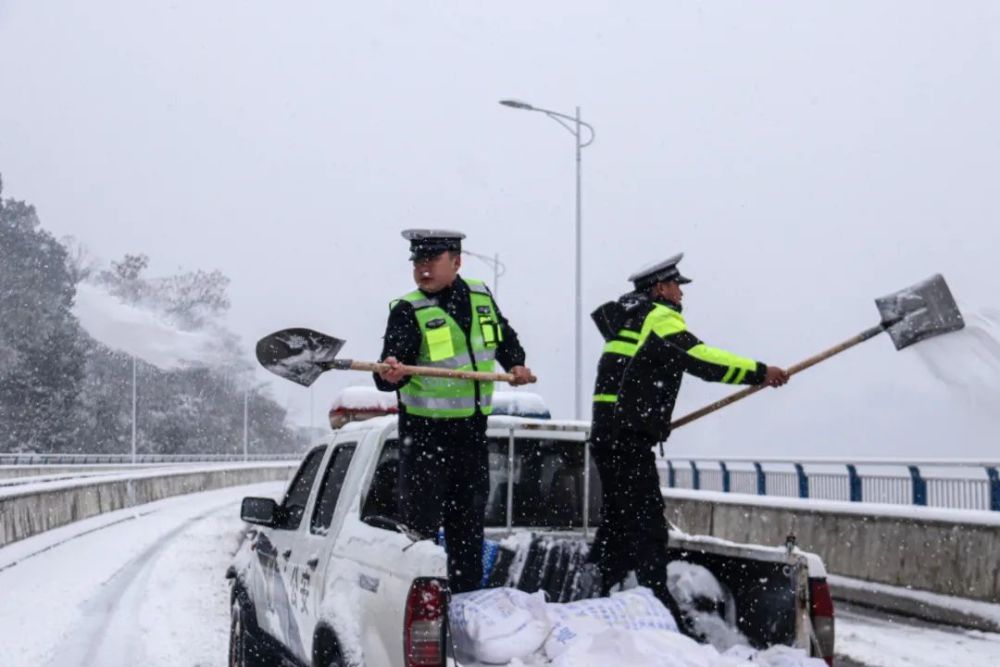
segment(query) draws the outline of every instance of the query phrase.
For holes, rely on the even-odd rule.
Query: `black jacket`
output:
[[[380,360],[394,355],[402,364],[416,364],[422,340],[422,336],[412,304],[400,299],[390,310]],[[436,293],[425,295],[436,299],[439,306],[455,320],[468,337],[471,331],[472,319],[470,294],[468,286],[459,275],[452,285]],[[497,362],[506,370],[525,363],[525,352],[519,342],[517,334],[493,301],[502,335],[502,340],[495,352]],[[373,376],[376,386],[383,391],[396,391],[410,380],[404,377],[400,383],[391,383],[383,380],[376,372]],[[401,403],[400,410],[405,411]]]
[[[597,440],[619,431],[640,432],[662,441],[669,437],[672,414],[684,373],[688,372],[708,381],[738,384],[760,384],[765,379],[766,363],[753,362],[724,351],[708,347],[688,330],[680,314],[681,305],[665,301],[655,301],[640,293],[628,293],[615,302],[606,303],[591,314],[606,341],[634,342],[635,338],[621,337],[622,329],[639,332],[658,303],[675,312],[670,330],[663,335],[651,332],[632,357],[606,350],[600,358],[594,395],[618,398],[614,401],[594,401],[594,435]]]

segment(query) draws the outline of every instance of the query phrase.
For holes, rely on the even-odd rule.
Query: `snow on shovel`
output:
[[[961,329],[965,326],[963,318],[943,277],[938,273],[930,278],[910,287],[874,300],[881,317],[880,323],[837,345],[788,368],[789,375],[793,375],[873,337],[884,331],[888,332],[896,349],[900,350],[925,339]],[[671,429],[675,429],[763,389],[767,385],[756,385],[738,392],[678,419],[671,423]]]
[[[384,363],[335,358],[346,341],[306,328],[291,328],[276,332],[259,340],[256,346],[256,355],[260,364],[272,373],[306,387],[310,386],[326,370],[348,370],[380,372],[390,367]],[[513,382],[513,374],[460,370],[432,367],[400,365],[406,375],[413,375],[457,378],[484,381],[496,381]],[[536,382],[533,375],[529,382]]]

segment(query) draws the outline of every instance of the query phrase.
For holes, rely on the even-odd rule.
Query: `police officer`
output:
[[[591,555],[601,571],[604,594],[633,570],[639,583],[652,589],[683,625],[675,603],[667,589],[666,568],[667,526],[652,447],[668,438],[674,405],[685,371],[710,382],[779,386],[787,383],[788,375],[784,370],[704,344],[688,330],[682,311],[683,285],[692,282],[677,269],[683,253],[639,271],[629,277],[636,289],[615,301],[604,304],[591,315],[606,341],[599,363],[593,405],[592,452],[602,483],[602,519]]]
[[[478,589],[483,573],[482,558],[485,505],[489,489],[486,419],[491,412],[493,382],[403,375],[400,363],[455,369],[493,371],[496,361],[515,377],[512,384],[523,384],[533,379],[516,333],[500,312],[488,288],[480,281],[463,279],[458,273],[461,263],[461,231],[410,229],[401,233],[410,243],[414,279],[418,288],[391,303],[381,359],[391,368],[374,376],[379,389],[398,392],[400,447],[399,487],[401,516],[408,527],[431,537],[443,525],[448,559],[449,584],[453,593]]]

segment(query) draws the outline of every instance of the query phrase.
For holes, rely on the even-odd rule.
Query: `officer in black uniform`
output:
[[[399,478],[401,517],[410,529],[431,537],[443,526],[448,560],[449,585],[452,593],[478,589],[483,573],[482,561],[484,514],[489,487],[486,430],[487,415],[491,413],[492,382],[404,376],[400,364],[471,370],[492,371],[496,361],[514,376],[515,386],[533,380],[516,333],[500,312],[484,283],[460,277],[462,233],[444,230],[407,230],[401,233],[410,243],[414,279],[418,289],[391,303],[381,359],[392,368],[374,376],[377,387],[384,391],[396,391],[399,398],[400,467]]]
[[[690,282],[677,268],[682,253],[630,275],[635,290],[601,306],[592,315],[606,342],[598,367],[593,407],[592,452],[602,482],[602,519],[590,557],[600,569],[604,594],[633,570],[639,583],[652,589],[684,625],[666,585],[666,552],[668,531],[652,447],[668,438],[673,408],[685,371],[711,382],[779,386],[788,382],[786,371],[706,345],[689,331],[681,313],[682,285]]]

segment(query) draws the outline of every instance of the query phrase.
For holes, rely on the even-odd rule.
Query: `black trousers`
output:
[[[623,431],[603,436],[598,429],[592,439],[592,455],[599,472],[602,488],[602,518],[591,553],[591,561],[596,562],[602,576],[603,594],[607,594],[610,588],[624,579],[629,571],[635,571],[638,583],[649,588],[674,614],[680,622],[676,604],[668,590],[666,577],[668,530],[653,450],[656,440],[647,435]]]
[[[483,571],[482,563],[484,515],[489,489],[486,419],[483,415],[457,419],[432,419],[402,414],[400,418],[400,456],[399,479],[401,516],[408,526],[427,536],[435,536],[440,526],[444,527],[448,564],[449,585],[452,592],[466,592],[480,588]]]

